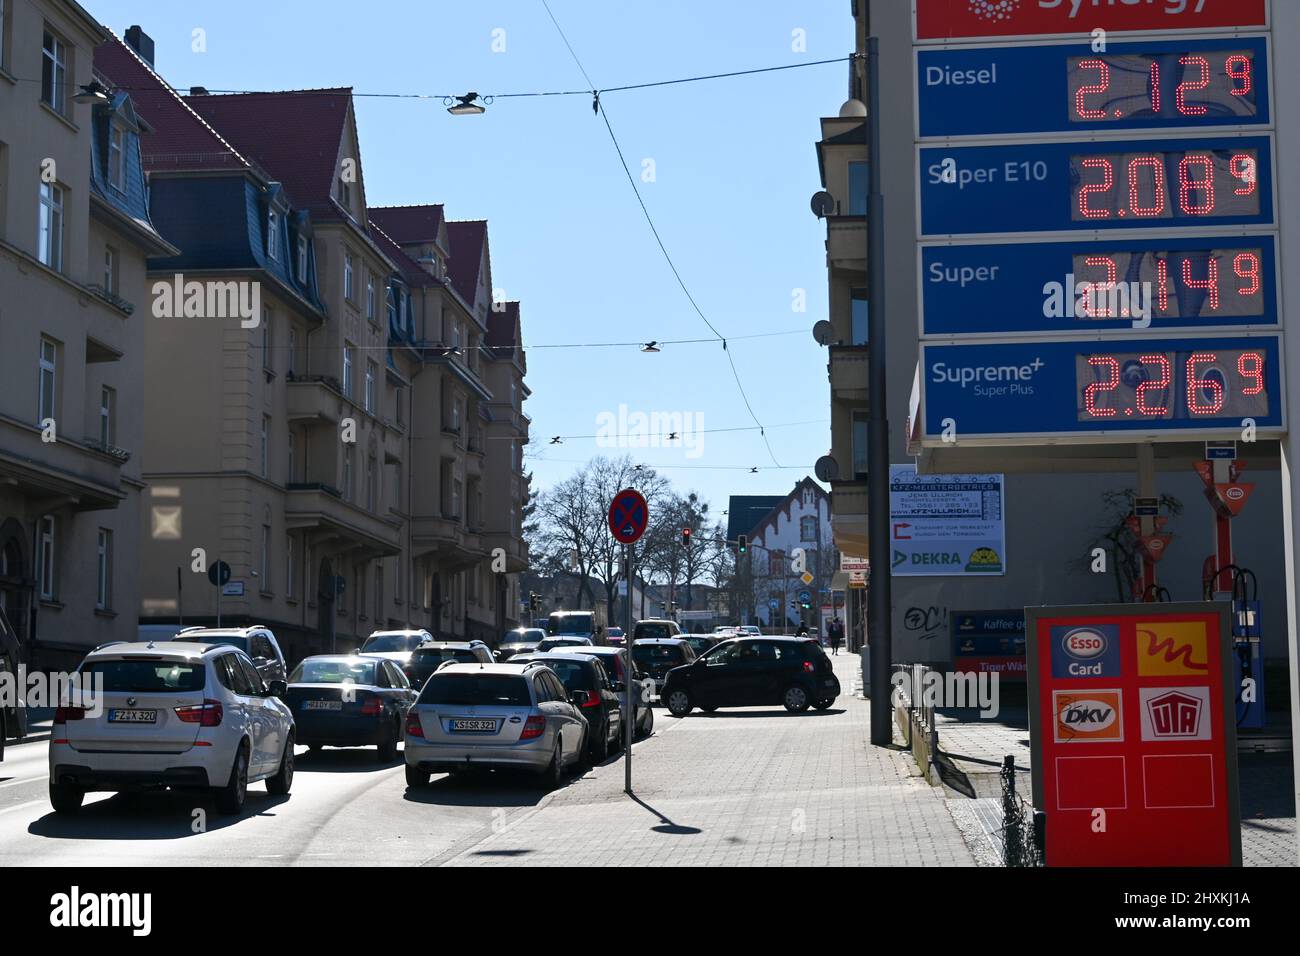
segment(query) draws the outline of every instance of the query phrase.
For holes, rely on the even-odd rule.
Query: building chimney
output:
[[[128,45],[143,59],[148,63],[151,69],[154,65],[155,48],[153,39],[144,32],[139,25],[132,25],[126,30],[125,39]]]
[[[210,94],[206,87],[200,86],[193,86],[189,88],[189,96],[205,96]]]

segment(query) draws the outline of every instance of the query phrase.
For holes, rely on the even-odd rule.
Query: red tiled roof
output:
[[[439,227],[444,217],[444,208],[440,203],[419,205],[376,207],[368,209],[369,218],[398,243],[407,244],[437,242]]]
[[[489,310],[488,314],[486,344],[490,347],[513,347],[518,345],[517,336],[520,303],[516,301],[507,301],[503,311]]]
[[[487,220],[471,220],[467,221],[451,221],[447,222],[449,251],[448,277],[454,289],[471,309],[475,303],[484,248],[487,236]]]
[[[236,170],[248,168],[249,164],[239,152],[189,107],[181,97],[121,39],[115,36],[112,40],[98,46],[93,53],[93,67],[115,86],[128,91],[135,109],[153,129],[150,134],[140,138],[144,166],[148,171],[187,170]]]
[[[314,218],[338,218],[340,214],[332,196],[351,95],[350,88],[316,90],[187,96],[184,101],[282,184],[296,206],[309,208]]]

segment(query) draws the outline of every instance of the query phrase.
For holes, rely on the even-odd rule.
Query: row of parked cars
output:
[[[105,644],[85,657],[80,672],[103,685],[100,707],[75,697],[55,713],[50,749],[50,800],[57,812],[75,812],[88,791],[160,787],[213,790],[220,811],[240,812],[250,783],[265,781],[270,793],[287,793],[293,781],[295,746],[374,746],[381,761],[392,761],[402,743],[408,786],[424,786],[433,773],[466,773],[492,769],[532,770],[555,786],[574,765],[595,763],[624,748],[627,720],[637,740],[653,732],[656,696],[676,716],[723,707],[782,703],[790,711],[830,707],[840,690],[829,660],[814,641],[790,638],[696,635],[653,636],[665,622],[643,621],[636,626],[631,660],[624,646],[595,646],[585,639],[534,637],[523,629],[494,652],[483,641],[439,642],[425,631],[377,631],[355,653],[311,656],[286,673],[284,656],[273,634],[264,627],[183,630],[170,640]],[[629,680],[634,701],[630,714],[624,703]]]

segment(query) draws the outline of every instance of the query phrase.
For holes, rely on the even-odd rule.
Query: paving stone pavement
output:
[[[634,758],[635,801],[623,793],[624,767],[617,758],[574,780],[532,810],[456,854],[436,860],[442,865],[855,866],[908,865],[973,865],[975,861],[939,790],[921,779],[909,753],[869,746],[869,702],[849,695],[859,658],[843,653],[832,660],[845,692],[829,711],[790,715],[778,707],[719,711],[709,716],[696,711],[681,721],[658,709],[655,736],[635,746]]]

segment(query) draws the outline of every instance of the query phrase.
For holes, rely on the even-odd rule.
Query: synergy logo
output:
[[[1209,718],[1209,687],[1174,687],[1170,688],[1143,688],[1139,690],[1142,722],[1142,739],[1146,741],[1171,740],[1210,740],[1212,727]]]
[[[1122,709],[1122,691],[1118,689],[1073,692],[1053,691],[1054,738],[1057,743],[1082,742],[1123,742]]]
[[[1140,676],[1206,676],[1209,671],[1206,628],[1203,622],[1140,622],[1136,625],[1137,641],[1138,672]]]
[[[1088,625],[1076,627],[1061,626],[1051,627],[1052,676],[1059,678],[1081,678],[1118,677],[1120,673],[1119,638],[1118,625]]]
[[[1018,10],[1021,0],[969,0],[969,8],[971,13],[981,19],[991,21],[1004,21],[1010,18]]]

